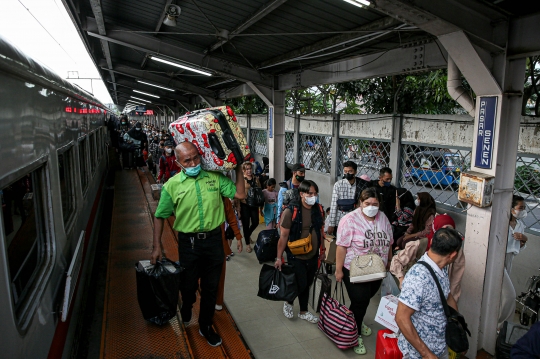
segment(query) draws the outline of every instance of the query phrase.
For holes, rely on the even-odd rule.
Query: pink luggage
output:
[[[396,334],[391,330],[386,329],[382,330],[379,330],[377,334],[376,347],[376,359],[402,359],[403,355],[398,347]]]
[[[201,165],[204,170],[213,171],[226,171],[234,169],[237,165],[242,163],[251,159],[251,154],[245,137],[230,106],[217,107],[200,110],[188,113],[169,125],[170,132],[177,144],[188,141],[192,143],[197,147],[202,159]]]

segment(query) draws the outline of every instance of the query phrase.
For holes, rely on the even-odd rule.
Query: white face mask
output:
[[[305,199],[305,203],[310,206],[312,206],[316,203],[317,197],[318,196],[313,196],[311,197],[304,197]]]
[[[365,215],[369,217],[375,217],[377,214],[379,210],[379,207],[375,206],[366,206],[368,207],[364,207],[362,210]]]
[[[526,210],[520,210],[518,211],[514,210],[515,212],[514,217],[518,219],[523,219],[527,217],[527,213]]]
[[[416,207],[420,206],[420,200],[419,199],[415,199],[414,204],[415,202],[415,206],[418,206]]]
[[[170,154],[171,152],[172,154],[172,149],[170,148],[166,148],[165,151]]]

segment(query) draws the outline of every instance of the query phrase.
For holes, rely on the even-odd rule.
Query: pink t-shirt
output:
[[[391,224],[385,214],[380,209],[374,221],[368,221],[364,216],[360,207],[344,216],[340,221],[338,228],[336,245],[347,248],[347,251],[344,263],[344,267],[350,270],[350,263],[356,256],[371,253],[379,254],[386,266],[388,259],[388,253],[393,243],[393,236]]]

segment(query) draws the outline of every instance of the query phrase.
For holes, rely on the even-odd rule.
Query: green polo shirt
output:
[[[234,198],[236,191],[236,187],[234,182],[220,173],[216,172],[208,172],[201,169],[200,174],[196,177],[189,177],[182,171],[177,175],[169,179],[162,189],[161,195],[155,217],[164,219],[174,214],[176,218],[173,226],[175,230],[183,233],[204,232],[210,231],[221,225],[225,220],[224,206],[222,200],[222,196],[230,198]]]

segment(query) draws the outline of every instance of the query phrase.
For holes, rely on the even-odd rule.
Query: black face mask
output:
[[[297,181],[302,182],[305,178],[305,176],[301,176],[297,175],[295,177]]]
[[[355,176],[354,174],[350,173],[345,173],[343,177],[348,180],[352,180]]]

